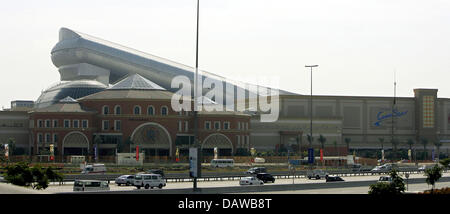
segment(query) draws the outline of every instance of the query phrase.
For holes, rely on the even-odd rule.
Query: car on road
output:
[[[380,183],[391,183],[392,182],[392,178],[389,176],[381,176],[378,181]]]
[[[136,176],[133,175],[122,175],[120,176],[115,179],[115,183],[119,186],[121,186],[123,184],[127,186],[132,185],[133,185],[134,181],[134,177]]]
[[[104,174],[106,173],[106,169],[105,164],[93,164],[91,165],[86,165],[83,169],[81,173],[82,174]]]
[[[326,182],[332,182],[343,181],[345,180],[338,176],[329,176],[327,177],[326,178]]]
[[[1,177],[0,175],[0,183],[6,183],[7,182],[2,175]]]
[[[310,179],[314,178],[317,179],[327,178],[329,175],[326,171],[319,169],[314,169],[316,170],[311,170],[307,171],[307,178]]]
[[[255,176],[260,180],[261,180],[265,183],[269,182],[269,181],[273,183],[275,182],[275,179],[271,174],[267,173],[259,173]]]
[[[423,165],[417,169],[419,170],[417,171],[425,171],[427,169],[432,168],[435,166],[433,165]]]
[[[260,180],[256,177],[242,177],[240,180],[239,184],[242,185],[262,185],[265,183],[261,180]]]
[[[109,191],[110,189],[110,188],[107,181],[93,180],[75,180],[74,183],[73,190],[74,192],[83,191]]]
[[[370,172],[375,173],[386,173],[392,170],[393,169],[397,169],[397,170],[399,169],[397,165],[395,164],[390,164],[386,163],[388,164],[382,164],[384,165],[377,166],[370,171]]]
[[[266,173],[267,171],[268,170],[264,167],[252,167],[254,168],[250,168],[247,172],[246,170],[246,174],[251,174]]]
[[[134,182],[134,186],[138,188],[136,189],[141,189],[139,188],[144,187],[146,189],[157,187],[160,189],[161,189],[166,186],[166,182],[164,178],[159,174],[137,174],[135,177]]]
[[[151,169],[146,172],[149,174],[158,174],[162,176],[163,177],[165,177],[164,171],[161,169]]]

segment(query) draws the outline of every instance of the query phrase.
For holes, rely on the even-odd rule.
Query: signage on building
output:
[[[382,125],[382,122],[387,121],[385,120],[391,119],[397,117],[402,117],[408,113],[408,110],[404,111],[399,111],[398,109],[394,109],[391,111],[379,111],[376,116],[376,120],[373,125],[378,127]]]

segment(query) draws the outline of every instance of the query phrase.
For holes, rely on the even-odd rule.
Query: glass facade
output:
[[[35,106],[37,108],[43,108],[51,105],[55,103],[64,98],[69,96],[76,99],[92,94],[105,90],[108,86],[105,85],[97,81],[91,80],[76,80],[74,81],[63,81],[59,82],[56,86],[51,87],[43,92],[37,100]]]

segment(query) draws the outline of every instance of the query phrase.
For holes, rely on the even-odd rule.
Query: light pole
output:
[[[199,92],[198,87],[198,80],[199,82],[198,75],[198,53],[199,33],[199,1],[201,0],[197,0],[197,18],[196,39],[196,62],[195,66],[194,87],[194,109],[193,113],[194,119],[194,147],[197,148],[199,147],[198,132],[198,96],[199,98],[198,93]],[[194,176],[193,181],[193,191],[197,191],[197,176]],[[197,161],[202,161],[198,159],[197,157]],[[196,155],[202,155],[200,154],[196,153],[198,154]],[[201,168],[201,162],[199,165],[200,165]],[[200,170],[202,169],[198,169],[196,170]]]
[[[312,143],[313,139],[312,130],[312,116],[313,118],[312,113],[313,115],[312,108],[313,108],[312,101],[313,97],[312,99],[312,71],[313,67],[318,67],[318,65],[305,65],[305,67],[310,68],[311,74],[311,88],[310,105],[310,136],[309,145],[309,149],[312,149]]]

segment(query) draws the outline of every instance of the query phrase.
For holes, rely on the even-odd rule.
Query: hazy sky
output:
[[[319,64],[313,75],[313,94],[321,95],[392,96],[394,75],[396,70],[398,96],[413,97],[413,88],[438,88],[438,97],[450,97],[450,1],[441,0],[431,1],[401,0],[328,0],[303,1],[297,0],[200,0],[200,39],[199,68],[226,77],[234,78],[240,76],[279,76],[281,89],[304,94],[310,94],[310,73],[304,64]],[[73,0],[16,0],[2,2],[0,9],[0,67],[2,75],[0,79],[0,107],[9,108],[11,100],[36,100],[43,90],[59,80],[59,73],[50,58],[50,51],[58,41],[58,28],[65,27],[191,66],[195,65],[196,0]]]

